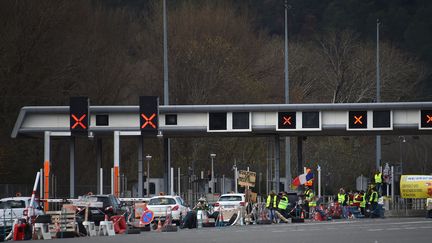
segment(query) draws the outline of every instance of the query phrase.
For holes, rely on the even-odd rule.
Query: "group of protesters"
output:
[[[378,205],[378,200],[381,195],[382,176],[381,172],[377,171],[374,176],[374,182],[368,186],[367,190],[347,191],[343,188],[340,188],[338,193],[334,199],[333,208],[324,209],[321,199],[317,197],[310,186],[305,186],[304,191],[296,205],[290,204],[287,196],[287,192],[281,192],[277,194],[273,191],[266,197],[266,207],[269,212],[269,219],[273,222],[277,222],[278,217],[288,218],[292,216],[293,209],[298,205],[301,205],[302,210],[304,213],[304,218],[313,218],[315,213],[319,213],[324,218],[332,218],[328,215],[331,211],[331,216],[343,218],[362,217],[380,217],[381,215]]]

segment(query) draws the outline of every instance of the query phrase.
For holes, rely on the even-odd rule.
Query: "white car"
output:
[[[214,205],[214,211],[220,211],[221,207],[224,210],[235,209],[240,207],[241,206],[246,206],[245,195],[246,194],[239,193],[235,193],[237,194],[231,193],[233,194],[222,194],[218,200]]]
[[[30,209],[30,203],[31,197],[11,197],[7,198],[0,199],[0,226],[3,226],[6,222],[6,226],[10,226],[15,219],[19,219],[25,217],[29,214],[35,216],[39,215],[43,215],[44,213],[42,209],[36,201]],[[28,211],[31,210],[31,212]]]
[[[157,197],[152,197],[148,203],[147,208],[152,211],[153,211],[154,215],[154,221],[157,221],[159,219],[164,222],[167,214],[167,213],[172,212],[172,221],[179,225],[182,218],[186,212],[190,210],[185,203],[183,199],[179,196],[155,196]]]

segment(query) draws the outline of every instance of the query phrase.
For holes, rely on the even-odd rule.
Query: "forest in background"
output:
[[[32,183],[35,172],[43,165],[43,142],[39,139],[11,139],[10,135],[20,107],[33,105],[68,105],[70,96],[89,96],[92,105],[111,105],[138,104],[139,95],[158,95],[163,100],[162,0],[143,1],[135,0],[18,1],[6,0],[0,2],[0,116],[3,125],[0,129],[0,183]],[[432,94],[431,68],[432,64],[432,2],[424,0],[413,1],[403,0],[390,1],[380,0],[314,0],[306,1],[288,0],[290,103],[338,103],[373,102],[375,97],[375,48],[376,18],[381,20],[381,63],[382,101],[430,101]],[[284,0],[194,0],[176,1],[168,0],[168,27],[170,104],[247,104],[284,102],[284,53],[283,44],[284,22]],[[375,137],[307,137],[304,146],[304,164],[314,167],[319,164],[323,167],[325,184],[330,192],[342,186],[353,187],[355,176],[372,174],[375,162]],[[208,170],[210,166],[209,153],[216,153],[215,174],[232,175],[231,168],[235,159],[240,168],[250,166],[251,170],[265,172],[268,142],[274,138],[177,138],[172,140],[172,164],[185,170],[194,163],[198,170]],[[432,174],[432,165],[428,152],[432,146],[431,136],[406,136],[403,153],[404,169],[407,173]],[[77,185],[96,185],[95,142],[80,138],[77,142]],[[67,186],[69,181],[68,141],[55,139],[52,146],[53,170],[59,179],[59,185]],[[136,178],[137,142],[126,138],[122,145],[122,170],[132,182]],[[383,161],[398,164],[400,159],[400,139],[396,136],[383,136]],[[153,154],[152,175],[163,176],[162,144],[155,139],[146,141],[145,153]],[[112,139],[105,139],[104,144],[103,166],[107,171],[112,165]],[[296,143],[292,138],[292,172],[296,171]]]

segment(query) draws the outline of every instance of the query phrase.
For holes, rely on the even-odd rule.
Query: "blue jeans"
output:
[[[269,218],[273,223],[273,221],[275,218],[275,209],[269,209]]]

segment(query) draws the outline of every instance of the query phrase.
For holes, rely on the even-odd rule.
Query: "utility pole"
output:
[[[285,0],[285,5],[284,3],[285,11],[285,44],[284,42],[285,56],[284,58],[285,62],[285,103],[289,105],[289,83],[288,56],[288,5],[287,0]],[[288,191],[289,190],[289,186],[292,180],[291,175],[291,158],[290,143],[290,139],[289,137],[285,137],[285,174],[284,191]]]
[[[380,80],[380,74],[379,53],[379,29],[380,23],[379,19],[377,19],[376,28],[376,102],[378,103],[381,101],[380,96],[380,91],[381,87]],[[380,168],[381,158],[381,136],[377,134],[376,139],[376,168],[377,172]]]

